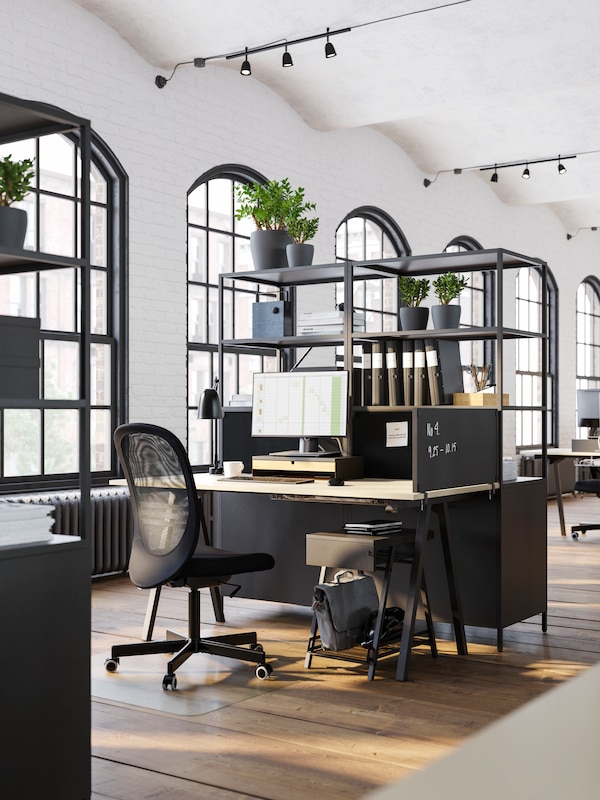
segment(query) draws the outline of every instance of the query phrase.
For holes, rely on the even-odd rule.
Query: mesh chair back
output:
[[[143,588],[158,586],[181,576],[196,547],[199,530],[198,499],[188,458],[182,444],[171,432],[157,426],[141,423],[120,426],[115,432],[115,444],[130,491],[134,523],[134,533],[128,571],[132,582]]]

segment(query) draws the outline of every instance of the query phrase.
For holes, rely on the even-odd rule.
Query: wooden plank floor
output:
[[[220,800],[352,800],[424,766],[459,746],[466,738],[507,713],[600,660],[600,532],[591,532],[577,541],[559,535],[555,502],[549,503],[549,597],[548,632],[543,635],[539,616],[505,629],[503,653],[496,652],[494,631],[468,629],[469,656],[457,656],[452,641],[439,641],[440,655],[434,661],[424,647],[413,650],[408,683],[394,681],[394,660],[382,663],[373,682],[367,681],[362,666],[315,657],[311,670],[302,667],[311,613],[300,607],[234,598],[226,600],[227,624],[215,629],[255,629],[274,663],[273,689],[241,698],[232,690],[230,703],[196,716],[180,716],[93,698],[92,761],[93,799]],[[107,654],[111,644],[137,638],[142,625],[146,598],[123,577],[95,580],[93,587],[92,654]],[[185,590],[169,590],[161,601],[157,632],[166,626],[184,628],[187,607]],[[564,497],[567,524],[600,518],[598,499]],[[214,620],[209,598],[202,602],[205,634],[213,630]],[[197,654],[198,680],[202,681],[202,656]],[[248,684],[259,684],[248,664]],[[156,692],[161,693],[162,674],[156,674]]]

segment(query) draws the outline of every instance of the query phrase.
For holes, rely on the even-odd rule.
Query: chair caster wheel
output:
[[[249,649],[256,652],[264,653],[264,648],[262,644],[258,643],[253,643],[255,644],[251,644]]]
[[[168,690],[172,691],[176,690],[177,686],[177,677],[173,674],[166,674],[163,679],[162,686],[163,690],[167,691]]]
[[[104,665],[107,672],[116,672],[119,664],[119,658],[117,657],[114,658],[110,657],[105,660]]]
[[[573,539],[576,540],[579,538],[579,535],[577,531],[575,531],[571,533]]]
[[[272,673],[273,669],[270,664],[261,664],[256,667],[255,674],[258,679],[263,680],[267,679]]]

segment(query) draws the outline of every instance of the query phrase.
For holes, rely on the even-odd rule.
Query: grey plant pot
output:
[[[287,260],[290,267],[295,267],[308,266],[312,264],[314,252],[314,247],[312,244],[302,243],[303,244],[294,243],[288,244],[286,248]]]
[[[460,320],[461,310],[460,305],[454,304],[440,304],[442,305],[433,306],[431,310],[432,314],[433,327],[438,330],[445,329],[453,329],[458,328]]]
[[[257,230],[252,232],[250,238],[251,252],[255,269],[259,270],[288,267],[286,252],[287,245],[293,243],[292,237],[284,230]]]
[[[4,247],[14,249],[23,249],[27,226],[27,213],[24,209],[16,208],[9,206],[0,206],[0,247]]]
[[[420,307],[400,307],[400,321],[402,330],[425,330],[427,327],[429,315],[429,308],[418,306]]]

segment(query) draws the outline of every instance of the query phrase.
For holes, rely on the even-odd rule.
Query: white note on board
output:
[[[408,421],[386,422],[386,447],[404,447],[408,446]]]

